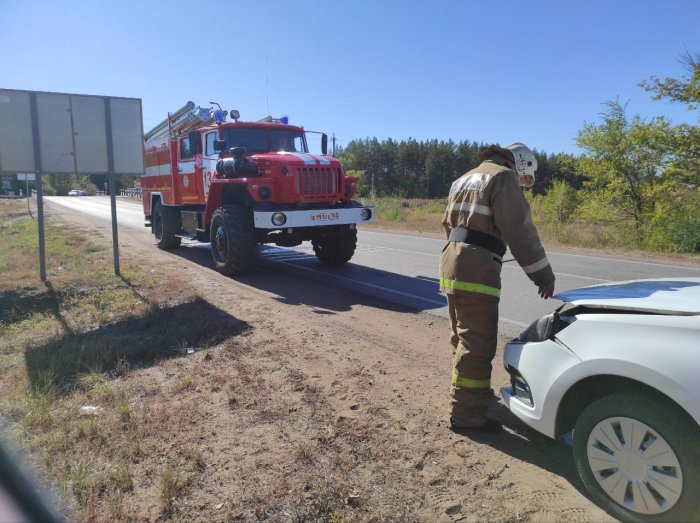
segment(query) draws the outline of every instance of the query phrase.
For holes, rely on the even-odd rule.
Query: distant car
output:
[[[68,192],[68,196],[85,196],[85,191],[83,190],[72,190]]]
[[[511,377],[511,385],[500,390],[510,411],[532,428],[550,437],[572,440],[575,465],[585,486],[594,500],[612,515],[623,521],[700,521],[700,344],[700,278],[675,278],[618,282],[562,292],[554,297],[567,303],[556,311],[539,319],[505,347],[504,364]]]

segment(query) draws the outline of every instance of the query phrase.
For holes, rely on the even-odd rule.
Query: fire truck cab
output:
[[[316,257],[325,264],[341,264],[351,260],[356,244],[356,224],[373,222],[374,210],[353,200],[358,179],[346,176],[340,162],[327,154],[327,136],[321,133],[322,154],[310,154],[304,127],[290,125],[285,118],[277,119],[269,117],[253,122],[240,122],[237,111],[231,111],[232,121],[226,121],[226,111],[198,108],[190,102],[144,135],[145,173],[141,180],[145,218],[161,249],[178,248],[183,237],[210,243],[215,265],[221,273],[234,275],[244,273],[254,261],[255,245],[267,243],[288,247],[311,241]]]

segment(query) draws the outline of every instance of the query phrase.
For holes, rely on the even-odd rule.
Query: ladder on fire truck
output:
[[[169,116],[143,135],[145,141],[171,134],[185,133],[204,124],[210,123],[214,118],[214,113],[211,108],[204,108],[195,106],[194,102],[188,101],[185,105],[173,113],[167,115]]]

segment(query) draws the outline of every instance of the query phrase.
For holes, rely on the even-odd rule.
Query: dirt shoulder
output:
[[[212,270],[208,253],[188,246],[172,252],[159,251],[149,236],[122,228],[119,235],[122,262],[180,282],[182,293],[196,292],[207,304],[206,314],[220,315],[225,341],[212,345],[193,347],[196,352],[133,368],[125,377],[129,401],[147,414],[137,437],[141,445],[131,464],[133,484],[124,520],[233,521],[604,521],[611,519],[584,496],[572,462],[570,448],[540,436],[523,426],[499,403],[494,410],[508,428],[503,434],[466,437],[449,432],[446,414],[450,367],[446,319],[408,311],[358,294],[319,287],[316,283],[258,268],[245,278],[226,278]],[[47,206],[47,216],[54,224],[85,224],[85,216]],[[109,246],[111,232],[109,222],[83,228],[97,240]],[[163,507],[163,470],[168,467],[174,477],[171,503]],[[498,350],[494,368],[494,387],[508,383]]]

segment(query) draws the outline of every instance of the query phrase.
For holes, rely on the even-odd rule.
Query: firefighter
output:
[[[535,284],[541,297],[546,300],[553,295],[555,278],[531,218],[530,207],[520,187],[533,187],[537,162],[532,151],[522,143],[515,143],[506,148],[492,145],[479,154],[480,165],[454,181],[450,190],[447,207],[442,221],[448,241],[441,254],[439,271],[441,291],[446,292],[451,328],[451,342],[453,365],[450,398],[450,423],[453,430],[468,429],[493,433],[502,429],[501,421],[486,415],[493,395],[490,379],[497,343],[498,307],[501,287],[500,274],[506,246],[527,275]]]

